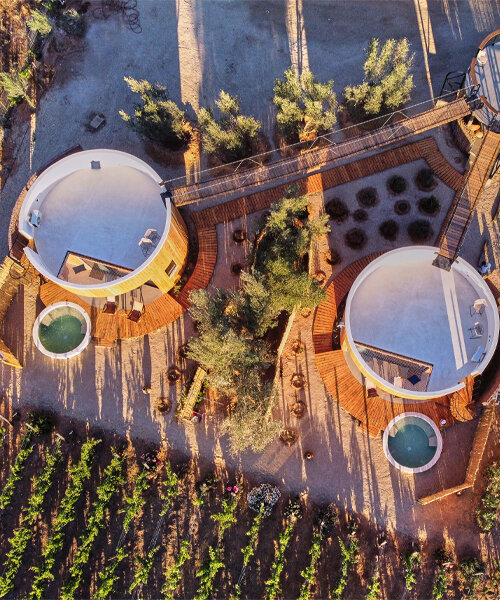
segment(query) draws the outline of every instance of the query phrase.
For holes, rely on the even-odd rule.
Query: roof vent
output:
[[[31,215],[30,216],[29,220],[30,224],[34,227],[39,227],[41,220],[41,212],[38,210],[33,210]]]
[[[91,169],[100,169],[101,167],[100,161],[91,161]]]

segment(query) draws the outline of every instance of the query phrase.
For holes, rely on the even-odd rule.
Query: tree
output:
[[[31,17],[26,23],[29,29],[35,33],[39,33],[42,37],[46,37],[48,35],[52,32],[52,24],[50,20],[47,15],[36,9],[32,9],[31,12]]]
[[[201,108],[197,116],[202,135],[204,150],[215,155],[224,162],[229,162],[251,156],[254,152],[256,137],[261,128],[261,123],[252,117],[240,115],[240,104],[238,98],[221,90],[219,96],[215,103],[222,116],[218,121],[214,117],[212,109]]]
[[[318,82],[310,71],[304,71],[299,77],[294,71],[293,66],[286,70],[282,79],[277,79],[275,83],[273,101],[278,110],[276,119],[278,129],[287,141],[292,143],[302,139],[307,139],[312,135],[320,134],[331,130],[336,122],[337,101],[333,88],[333,80],[325,83]]]
[[[187,122],[185,114],[168,96],[166,88],[160,84],[153,85],[145,80],[137,80],[130,77],[123,77],[132,92],[139,94],[142,102],[134,104],[134,112],[132,116],[120,110],[120,114],[129,127],[138,133],[152,140],[168,147],[177,148],[188,142],[189,136],[186,126]]]
[[[363,83],[357,86],[346,86],[344,94],[351,111],[359,116],[375,115],[394,110],[401,106],[410,99],[410,94],[413,87],[413,76],[409,74],[413,61],[414,55],[409,53],[409,43],[407,39],[388,39],[380,50],[380,41],[373,37],[366,51],[367,57],[364,66],[364,78]]]
[[[19,73],[12,74],[5,72],[0,72],[0,85],[6,92],[11,103],[16,103],[21,101],[24,99],[33,109],[35,106],[29,95],[30,81],[31,72],[29,72],[29,76]],[[26,75],[28,75],[28,71],[26,71]]]

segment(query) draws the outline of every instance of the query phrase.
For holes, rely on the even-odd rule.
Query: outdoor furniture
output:
[[[127,316],[127,318],[133,322],[138,322],[140,319],[144,311],[144,306],[143,302],[134,299],[133,306],[130,312]]]
[[[160,236],[158,233],[156,229],[154,229],[148,228],[144,235],[144,238],[151,240],[152,243],[156,245],[159,240],[160,240]]]
[[[479,345],[471,359],[471,362],[478,363],[480,363],[483,359],[486,353],[485,350],[484,346],[480,345]]]
[[[472,317],[475,313],[476,314],[482,315],[487,304],[487,300],[482,298],[475,300],[473,304],[470,307],[470,314]]]
[[[139,241],[139,245],[142,251],[144,256],[148,256],[152,253],[154,248],[152,240],[148,238],[144,237]]]
[[[108,314],[115,314],[117,307],[117,305],[116,300],[114,296],[110,297],[106,297],[106,303],[103,309],[103,313]]]
[[[478,322],[476,322],[473,327],[469,328],[470,335],[470,339],[472,339],[477,338],[482,336],[484,332],[482,325]]]

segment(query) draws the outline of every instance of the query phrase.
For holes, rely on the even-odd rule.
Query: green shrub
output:
[[[368,213],[366,210],[362,209],[356,209],[353,213],[353,217],[354,221],[359,222],[365,222],[368,218]]]
[[[47,15],[38,10],[32,8],[31,13],[31,17],[26,23],[29,29],[34,32],[39,34],[43,37],[45,37],[51,33],[52,29],[52,24],[50,20]]]
[[[407,187],[407,183],[404,177],[397,175],[393,175],[388,179],[387,184],[388,188],[392,193],[397,194],[403,193]]]
[[[349,215],[349,210],[347,206],[343,201],[338,198],[334,198],[328,202],[324,208],[330,219],[338,223],[341,223],[348,219]]]
[[[433,234],[433,230],[429,221],[420,219],[410,223],[407,228],[408,234],[411,240],[415,243],[424,242],[430,239]]]
[[[56,423],[55,418],[52,414],[39,410],[37,410],[30,413],[28,417],[28,422],[34,430],[34,435],[39,436],[48,434],[52,432]]]
[[[361,229],[357,228],[351,228],[345,235],[344,240],[346,245],[351,248],[357,250],[362,249],[365,245],[367,241],[367,236],[365,232]]]
[[[24,100],[34,109],[35,105],[32,101],[29,94],[30,84],[29,80],[24,77],[19,73],[12,74],[5,72],[0,72],[0,86],[3,88],[7,95],[11,104],[15,104]]]
[[[465,594],[467,598],[475,598],[477,588],[485,576],[484,569],[484,564],[476,558],[467,558],[459,561],[458,566],[459,572],[463,580]]]
[[[427,215],[432,216],[436,215],[440,209],[440,203],[438,199],[433,195],[432,196],[419,199],[418,207],[421,212]]]
[[[81,15],[73,8],[70,8],[63,11],[59,20],[59,23],[62,29],[67,33],[76,37],[80,37],[84,35],[85,31],[85,21]]]
[[[379,232],[381,236],[385,239],[389,241],[395,241],[398,235],[399,229],[399,225],[394,220],[390,219],[383,222],[379,227]]]
[[[369,188],[364,188],[358,191],[356,195],[358,201],[361,206],[368,208],[375,206],[379,200],[376,188],[368,187]]]
[[[478,508],[476,511],[476,520],[480,528],[484,531],[490,531],[497,519],[497,509],[500,504],[500,463],[494,462],[486,468],[486,475],[488,479],[488,483],[485,492],[482,497]]]
[[[424,168],[418,172],[415,180],[418,187],[424,189],[429,189],[433,188],[436,183],[433,170],[429,168]]]

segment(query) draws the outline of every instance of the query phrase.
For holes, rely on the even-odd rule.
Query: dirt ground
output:
[[[272,140],[272,111],[270,101],[274,81],[291,62],[310,66],[320,79],[334,79],[337,92],[362,76],[363,49],[372,34],[383,38],[407,34],[416,53],[414,102],[429,100],[429,77],[434,95],[439,93],[444,74],[453,69],[465,69],[478,44],[499,20],[499,6],[495,1],[446,3],[428,2],[424,29],[421,23],[423,0],[346,2],[254,1],[138,0],[142,33],[134,33],[120,13],[103,18],[89,9],[86,39],[50,56],[56,70],[55,80],[40,99],[35,118],[14,119],[9,135],[11,166],[3,176],[0,204],[0,251],[7,253],[7,232],[13,204],[32,173],[56,156],[79,143],[84,148],[110,147],[130,152],[146,160],[165,178],[183,175],[183,168],[156,163],[147,153],[147,146],[120,120],[118,109],[131,110],[134,100],[123,81],[124,74],[166,84],[174,100],[184,102],[189,109],[207,105],[222,88],[241,97],[243,110],[261,119],[268,137]],[[25,288],[17,295],[1,328],[4,336],[26,367],[20,372],[0,366],[0,389],[15,409],[29,403],[47,408],[117,435],[158,444],[166,440],[179,455],[193,457],[204,464],[220,464],[232,472],[238,469],[248,477],[273,481],[289,494],[306,492],[312,503],[334,502],[371,523],[435,546],[447,542],[462,551],[470,547],[480,551],[485,561],[497,558],[498,527],[489,534],[478,534],[472,515],[484,482],[473,491],[424,508],[414,503],[417,496],[460,481],[466,462],[476,422],[458,425],[444,434],[445,449],[437,467],[417,478],[405,476],[388,465],[379,440],[368,439],[325,393],[319,380],[312,399],[316,408],[302,423],[300,443],[288,449],[276,441],[261,455],[230,456],[225,438],[219,436],[215,420],[199,427],[178,425],[171,415],[159,416],[154,409],[157,398],[168,395],[174,404],[183,384],[168,387],[166,372],[177,360],[177,350],[193,332],[189,316],[142,339],[126,340],[111,350],[91,345],[84,354],[67,362],[50,360],[40,354],[32,342],[31,328],[41,308],[34,288]],[[228,271],[233,260],[244,260],[246,248],[230,246],[231,232],[243,224],[239,221],[217,227],[221,247],[213,283],[227,287],[238,282]],[[483,239],[496,233],[490,215],[481,213],[473,221],[462,256],[475,264]],[[86,128],[92,112],[103,112],[107,124],[94,134]],[[497,425],[490,439],[485,463],[497,455]],[[438,132],[440,148],[452,162],[457,153]],[[307,465],[301,455],[312,448],[316,459]],[[180,365],[187,379],[194,365],[184,362]],[[487,191],[494,199],[498,192],[498,178]],[[140,391],[145,382],[151,383],[152,393],[147,397]],[[304,356],[315,369],[311,346]],[[449,190],[442,189],[443,204],[450,201]],[[382,240],[375,230],[370,243],[376,245]],[[297,593],[297,583],[290,582],[290,594]],[[296,325],[310,330],[311,320]],[[383,187],[386,173],[376,181]],[[371,244],[362,254],[374,252]],[[354,188],[345,191],[354,199]]]

